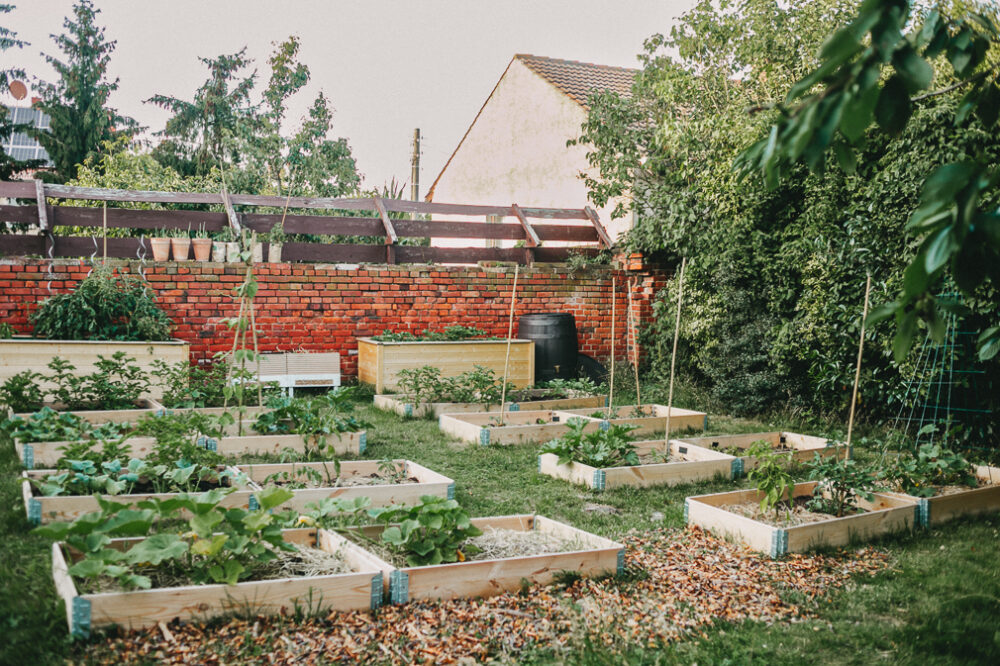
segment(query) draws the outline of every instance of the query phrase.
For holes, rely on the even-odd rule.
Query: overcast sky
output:
[[[478,2],[471,0],[398,1],[156,0],[95,0],[107,37],[118,42],[110,67],[112,77],[120,77],[120,87],[111,104],[155,131],[163,126],[167,113],[142,101],[157,93],[189,99],[208,74],[197,58],[232,53],[245,46],[258,65],[262,85],[266,83],[266,59],[274,43],[298,34],[302,43],[300,58],[312,70],[311,84],[292,102],[289,116],[295,125],[319,89],[325,91],[335,107],[334,135],[347,137],[367,186],[378,186],[392,178],[409,184],[412,132],[418,126],[424,135],[421,177],[422,197],[516,52],[635,68],[643,40],[655,32],[667,32],[677,16],[692,6],[695,0],[542,0]],[[12,0],[16,9],[0,19],[31,45],[4,53],[4,60],[22,67],[45,80],[53,75],[39,52],[56,53],[50,34],[62,32],[63,18],[71,12],[72,0]]]

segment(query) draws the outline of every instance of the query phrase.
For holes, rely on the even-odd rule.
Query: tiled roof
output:
[[[586,109],[588,97],[594,92],[606,90],[629,96],[634,78],[638,70],[634,69],[601,65],[569,60],[564,60],[518,53],[514,58],[522,63]]]

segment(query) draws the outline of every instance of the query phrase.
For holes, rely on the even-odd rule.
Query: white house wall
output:
[[[588,204],[586,186],[578,174],[588,168],[585,146],[566,147],[567,140],[578,137],[586,115],[586,110],[515,59],[511,64],[434,187],[433,201],[445,203],[517,204],[523,206],[581,208]],[[630,226],[629,218],[611,221],[612,204],[597,212],[612,239]],[[482,245],[470,239],[433,243],[452,246]]]

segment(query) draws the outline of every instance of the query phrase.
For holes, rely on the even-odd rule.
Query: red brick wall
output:
[[[341,353],[343,374],[356,375],[356,338],[389,330],[418,332],[426,328],[437,330],[453,324],[479,327],[494,335],[506,337],[513,267],[398,266],[366,265],[339,268],[328,264],[263,264],[254,266],[260,289],[255,302],[260,351],[336,351]],[[572,312],[576,318],[580,351],[606,362],[610,353],[611,279],[617,277],[618,289],[616,358],[625,357],[626,294],[623,285],[628,276],[640,280],[634,296],[639,322],[649,321],[653,296],[662,288],[667,275],[658,271],[628,272],[601,267],[568,274],[565,268],[536,266],[520,269],[515,317],[515,335],[518,315],[537,312]],[[193,360],[231,349],[232,335],[223,320],[236,316],[238,307],[231,292],[243,279],[243,265],[187,262],[147,263],[143,270],[162,307],[176,324],[175,336],[190,342]],[[89,265],[57,259],[50,268],[47,260],[6,260],[0,263],[0,320],[9,323],[20,333],[30,332],[28,316],[49,293],[69,291],[88,274]],[[119,270],[137,273],[139,262],[114,261]]]

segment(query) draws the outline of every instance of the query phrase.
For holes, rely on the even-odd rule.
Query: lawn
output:
[[[412,605],[380,610],[378,624],[446,625],[440,614],[488,613],[489,622],[516,634],[523,615],[558,609],[552,627],[559,640],[526,640],[508,653],[502,633],[482,636],[487,650],[502,659],[524,663],[584,663],[688,664],[799,663],[820,657],[823,663],[1000,663],[1000,569],[997,565],[1000,516],[995,515],[885,540],[861,552],[827,553],[774,563],[711,537],[682,530],[684,496],[732,489],[733,483],[718,481],[685,486],[595,492],[537,474],[537,446],[467,447],[448,442],[431,420],[403,418],[360,404],[357,415],[368,422],[369,458],[408,458],[457,480],[456,499],[474,516],[535,512],[632,545],[625,574],[619,579],[569,584],[486,602]],[[293,646],[355,626],[371,631],[371,616],[367,613],[211,623],[209,632],[173,627],[170,641],[159,630],[124,636],[114,633],[74,643],[67,636],[64,611],[54,593],[49,568],[49,543],[30,534],[17,481],[19,467],[10,442],[3,442],[0,457],[0,491],[4,500],[0,520],[0,632],[0,662],[13,664],[133,660],[156,662],[189,649],[199,662],[254,660],[270,653],[289,660],[298,655]],[[644,591],[670,589],[663,586],[685,584],[660,556],[667,552],[695,574],[718,559],[739,564],[734,581],[745,575],[756,596],[774,594],[775,618],[707,623],[704,609],[668,606],[679,618],[670,644],[652,646],[611,631],[595,636],[575,623],[560,625],[559,620],[598,611],[588,600],[604,600],[628,609]],[[403,642],[386,646],[362,645],[359,653],[374,661],[434,661],[434,652],[408,652]],[[797,429],[787,420],[774,424],[711,417],[711,432],[751,432],[758,429]],[[814,585],[806,576],[796,585],[782,583],[794,571],[816,572],[831,584]],[[648,619],[667,633],[670,616]],[[740,596],[744,589],[735,583],[724,594]],[[630,631],[642,633],[645,619]]]

